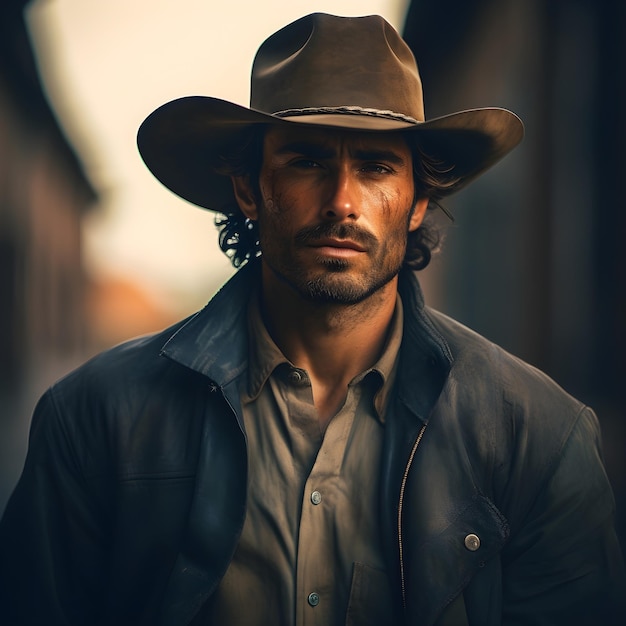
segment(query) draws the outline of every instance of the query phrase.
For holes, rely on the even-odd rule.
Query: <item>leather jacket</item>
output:
[[[46,391],[34,414],[26,465],[0,525],[0,624],[62,625],[118,624],[178,626],[191,623],[215,589],[228,566],[244,522],[247,478],[246,441],[237,389],[246,375],[248,349],[246,302],[259,276],[257,263],[240,270],[200,313],[160,334],[134,340],[99,355]],[[622,555],[613,529],[614,500],[602,465],[598,424],[592,411],[565,393],[545,375],[452,320],[425,307],[415,275],[403,271],[399,287],[405,311],[405,324],[396,385],[386,421],[379,511],[390,579],[398,608],[398,625],[595,624],[621,623],[625,588]]]

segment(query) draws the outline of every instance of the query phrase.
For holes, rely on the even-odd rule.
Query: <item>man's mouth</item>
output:
[[[348,239],[326,238],[321,238],[309,242],[308,245],[315,248],[330,248],[338,250],[343,250],[359,252],[365,252],[366,248],[361,244],[353,240]]]
[[[346,254],[363,253],[374,247],[377,241],[374,235],[362,229],[350,224],[322,224],[314,227],[305,228],[296,235],[296,243],[301,246],[322,249],[329,251],[334,250],[338,253],[342,251]]]

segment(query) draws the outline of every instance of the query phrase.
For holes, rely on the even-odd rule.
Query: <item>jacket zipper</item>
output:
[[[402,523],[402,519],[405,490],[409,472],[415,455],[427,425],[425,423],[422,427],[414,444],[408,461],[404,473],[401,485],[398,510],[398,531],[399,551],[400,569],[401,589],[403,610],[406,611],[406,587],[403,555]]]

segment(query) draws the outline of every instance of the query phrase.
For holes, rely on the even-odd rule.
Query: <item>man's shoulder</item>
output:
[[[452,318],[438,311],[428,309],[427,314],[436,330],[443,338],[449,347],[453,361],[451,376],[466,383],[474,389],[482,389],[501,396],[504,402],[516,405],[534,405],[538,411],[543,404],[545,409],[558,406],[560,410],[576,414],[583,408],[583,404],[567,392],[546,373],[516,356],[497,344]]]
[[[46,395],[61,407],[68,406],[68,413],[78,414],[82,408],[88,407],[90,413],[103,407],[107,415],[138,415],[146,412],[140,407],[168,407],[175,403],[188,403],[208,389],[215,390],[216,380],[220,386],[228,382],[223,372],[229,372],[237,353],[237,363],[246,357],[241,354],[245,344],[245,305],[256,275],[253,267],[240,270],[216,293],[202,310],[157,333],[132,339],[99,353],[53,385]],[[165,410],[154,411],[165,415]]]
[[[547,476],[554,470],[565,449],[581,459],[598,445],[599,439],[598,421],[592,409],[566,391],[546,373],[516,357],[496,344],[460,323],[438,312],[428,311],[428,315],[434,328],[448,345],[452,358],[450,373],[438,401],[436,411],[431,420],[449,440],[450,433],[464,433],[460,444],[466,454],[476,454],[474,468],[497,467],[507,476],[507,468],[514,473],[513,465],[524,466],[524,475]],[[580,440],[588,442],[579,447]]]
[[[101,351],[90,358],[58,381],[55,386],[71,384],[74,379],[80,378],[84,381],[91,378],[104,382],[111,383],[116,381],[127,382],[129,376],[133,377],[152,372],[155,367],[160,367],[164,365],[164,360],[161,355],[161,350],[167,342],[188,320],[183,320],[165,329],[154,333],[132,338]]]
[[[65,408],[69,413],[80,414],[87,410],[91,414],[103,406],[111,413],[121,412],[120,406],[134,407],[147,402],[149,398],[157,399],[176,386],[180,387],[184,380],[199,376],[162,355],[163,345],[183,327],[188,320],[184,320],[160,332],[131,339],[97,354],[53,384],[46,394],[58,405],[60,410]]]

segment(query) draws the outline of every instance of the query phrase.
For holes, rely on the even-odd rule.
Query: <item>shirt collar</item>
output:
[[[248,386],[246,401],[251,401],[257,398],[265,383],[277,366],[284,363],[291,364],[276,345],[269,334],[261,315],[259,303],[259,289],[250,298],[248,306],[248,329],[249,333]]]
[[[257,398],[268,379],[279,365],[285,364],[294,367],[276,345],[269,334],[261,316],[258,290],[250,299],[248,307],[249,351],[248,387],[246,401],[252,401]],[[381,356],[374,365],[355,377],[349,384],[356,385],[364,381],[374,386],[374,405],[378,418],[384,422],[384,415],[397,370],[398,356],[402,340],[403,324],[403,308],[401,298],[397,294],[394,312]]]
[[[391,322],[383,352],[377,362],[371,369],[371,371],[376,371],[382,379],[382,384],[374,398],[374,405],[380,420],[384,423],[384,417],[390,394],[394,384],[398,363],[398,357],[402,341],[404,317],[402,301],[398,293],[396,299],[396,303],[393,317]]]

